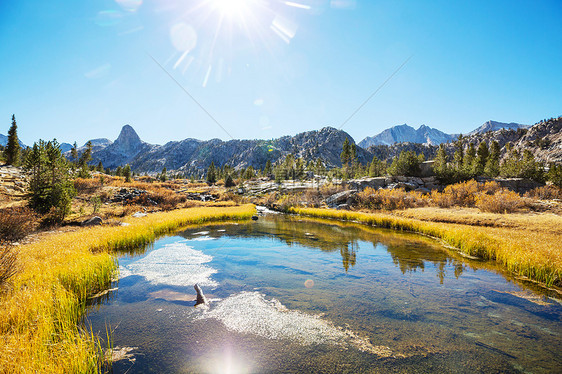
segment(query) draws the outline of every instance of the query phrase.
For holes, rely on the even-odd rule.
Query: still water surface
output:
[[[120,257],[120,280],[113,286],[117,289],[91,307],[88,317],[93,329],[103,335],[109,325],[113,331],[113,345],[125,357],[114,364],[114,373],[266,373],[270,372],[319,373],[419,372],[550,373],[562,372],[562,307],[559,300],[548,296],[544,291],[515,282],[488,263],[472,261],[446,250],[435,241],[420,236],[356,225],[272,215],[254,222],[213,225],[188,229],[176,235],[158,240],[151,246]],[[209,307],[195,307],[194,283],[199,283],[211,302]]]

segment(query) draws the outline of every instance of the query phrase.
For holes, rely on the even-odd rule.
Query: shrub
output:
[[[395,189],[391,190],[381,189],[378,190],[368,187],[366,189],[358,193],[356,197],[358,206],[366,208],[378,210],[380,209],[389,210],[404,209],[422,206],[426,204],[426,201],[421,193],[413,191],[414,192],[407,192],[402,189]]]
[[[7,208],[0,210],[0,241],[8,241],[8,242],[21,240],[34,230],[37,224],[35,214],[29,209],[25,207],[20,207],[16,208]]]
[[[545,200],[562,199],[562,189],[554,185],[549,185],[545,186],[539,187],[527,192],[524,196],[529,198],[533,198],[541,200]]]
[[[475,194],[479,191],[478,184],[475,180],[470,180],[470,181],[459,183],[452,185],[446,187],[441,195],[445,195],[444,198],[451,201],[451,205],[469,207],[474,206],[475,202]],[[437,204],[441,206],[438,201]]]
[[[87,193],[93,193],[101,186],[99,185],[103,183],[99,180],[82,178],[76,178],[73,183],[75,189],[78,194]]]
[[[495,213],[512,213],[525,206],[525,202],[520,195],[512,191],[500,190],[491,195],[482,193],[476,197],[476,205],[481,211]]]

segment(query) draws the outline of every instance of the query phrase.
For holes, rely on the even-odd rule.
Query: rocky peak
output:
[[[119,136],[113,144],[118,150],[125,154],[135,154],[143,143],[138,135],[133,128],[129,125],[125,125],[122,129]]]

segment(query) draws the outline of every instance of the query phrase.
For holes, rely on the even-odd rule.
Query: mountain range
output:
[[[190,175],[202,175],[213,161],[218,167],[227,164],[235,168],[249,167],[263,168],[268,160],[274,163],[285,158],[289,154],[301,157],[307,162],[322,159],[327,168],[337,167],[341,166],[340,154],[344,140],[348,138],[351,143],[355,144],[354,139],[344,131],[330,127],[269,140],[235,140],[225,141],[214,139],[204,141],[190,138],[179,141],[172,141],[162,145],[156,145],[143,142],[131,125],[125,125],[114,142],[104,138],[92,139],[92,165],[102,163],[104,167],[114,169],[129,163],[136,172],[158,172],[165,168]],[[489,121],[463,137],[464,144],[497,141],[504,148],[508,142],[518,149],[531,149],[537,158],[543,161],[562,161],[562,118],[539,122],[531,127],[519,124]],[[381,159],[391,159],[405,149],[425,154],[427,160],[435,155],[438,144],[451,142],[457,139],[458,135],[450,134],[422,125],[417,130],[410,126],[403,124],[388,129],[374,136],[363,139],[356,147],[359,162],[366,165],[374,155]],[[61,143],[61,149],[70,158],[71,143]],[[7,142],[7,138],[0,134],[0,144]],[[78,148],[80,154],[86,149],[86,144]],[[452,144],[447,144],[447,150],[452,151]]]
[[[451,134],[447,134],[439,130],[429,127],[425,125],[421,125],[417,130],[407,124],[403,124],[389,128],[378,134],[371,137],[367,137],[357,144],[365,149],[371,146],[378,145],[391,145],[397,143],[403,143],[407,142],[434,145],[438,145],[455,139],[457,135]]]

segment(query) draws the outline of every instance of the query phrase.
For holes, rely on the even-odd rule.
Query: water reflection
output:
[[[406,235],[397,239],[395,231],[367,227],[363,225],[323,220],[315,220],[298,217],[270,216],[257,223],[253,222],[243,225],[230,225],[212,233],[206,233],[212,238],[230,237],[261,238],[265,237],[282,242],[291,247],[296,246],[318,249],[325,252],[339,252],[341,256],[342,266],[346,273],[357,264],[360,242],[372,243],[373,247],[383,247],[390,255],[393,262],[400,270],[404,274],[411,272],[424,271],[427,263],[432,264],[437,270],[437,276],[441,285],[446,277],[447,267],[453,267],[455,278],[459,278],[467,266],[464,259],[459,256],[455,257],[450,253],[444,251],[436,241],[414,234]],[[200,228],[191,228],[179,234],[187,239],[193,240],[194,236]],[[405,236],[411,240],[404,240]]]
[[[100,297],[107,304],[92,309],[89,315],[94,330],[103,336],[107,325],[114,329],[114,347],[134,347],[135,365],[125,359],[114,364],[114,372],[215,372],[235,367],[246,372],[320,372],[324,373],[391,372],[555,372],[562,364],[558,351],[562,343],[562,308],[557,301],[507,281],[492,263],[467,260],[451,251],[446,251],[435,240],[417,235],[371,228],[356,224],[276,216],[243,223],[223,223],[185,229],[180,235],[160,239],[154,245],[119,259],[123,269],[117,290]],[[209,283],[201,287],[212,302],[208,309],[194,308],[195,293],[189,279],[202,274]]]

